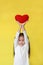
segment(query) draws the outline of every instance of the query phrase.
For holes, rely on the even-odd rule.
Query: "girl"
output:
[[[26,32],[24,28],[24,25],[21,25],[20,29],[16,34],[16,38],[14,40],[14,46],[15,54],[14,61],[14,65],[29,65],[28,58],[28,54],[29,48],[28,44],[29,42]],[[23,33],[20,33],[20,31],[22,28]]]

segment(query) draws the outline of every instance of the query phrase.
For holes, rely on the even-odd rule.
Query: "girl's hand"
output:
[[[26,24],[23,24],[19,23],[20,28],[20,32],[21,30],[24,31],[24,25]]]

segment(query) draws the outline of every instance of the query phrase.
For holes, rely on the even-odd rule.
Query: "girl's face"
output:
[[[18,40],[18,44],[21,46],[23,46],[25,42],[24,41],[24,37],[22,36],[20,36]]]

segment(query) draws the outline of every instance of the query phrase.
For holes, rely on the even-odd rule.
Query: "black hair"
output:
[[[24,34],[22,32],[21,34],[20,32],[19,37],[23,36],[24,38]]]

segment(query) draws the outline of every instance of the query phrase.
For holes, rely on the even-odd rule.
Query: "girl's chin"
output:
[[[25,45],[24,44],[22,45],[19,44],[21,47]]]

